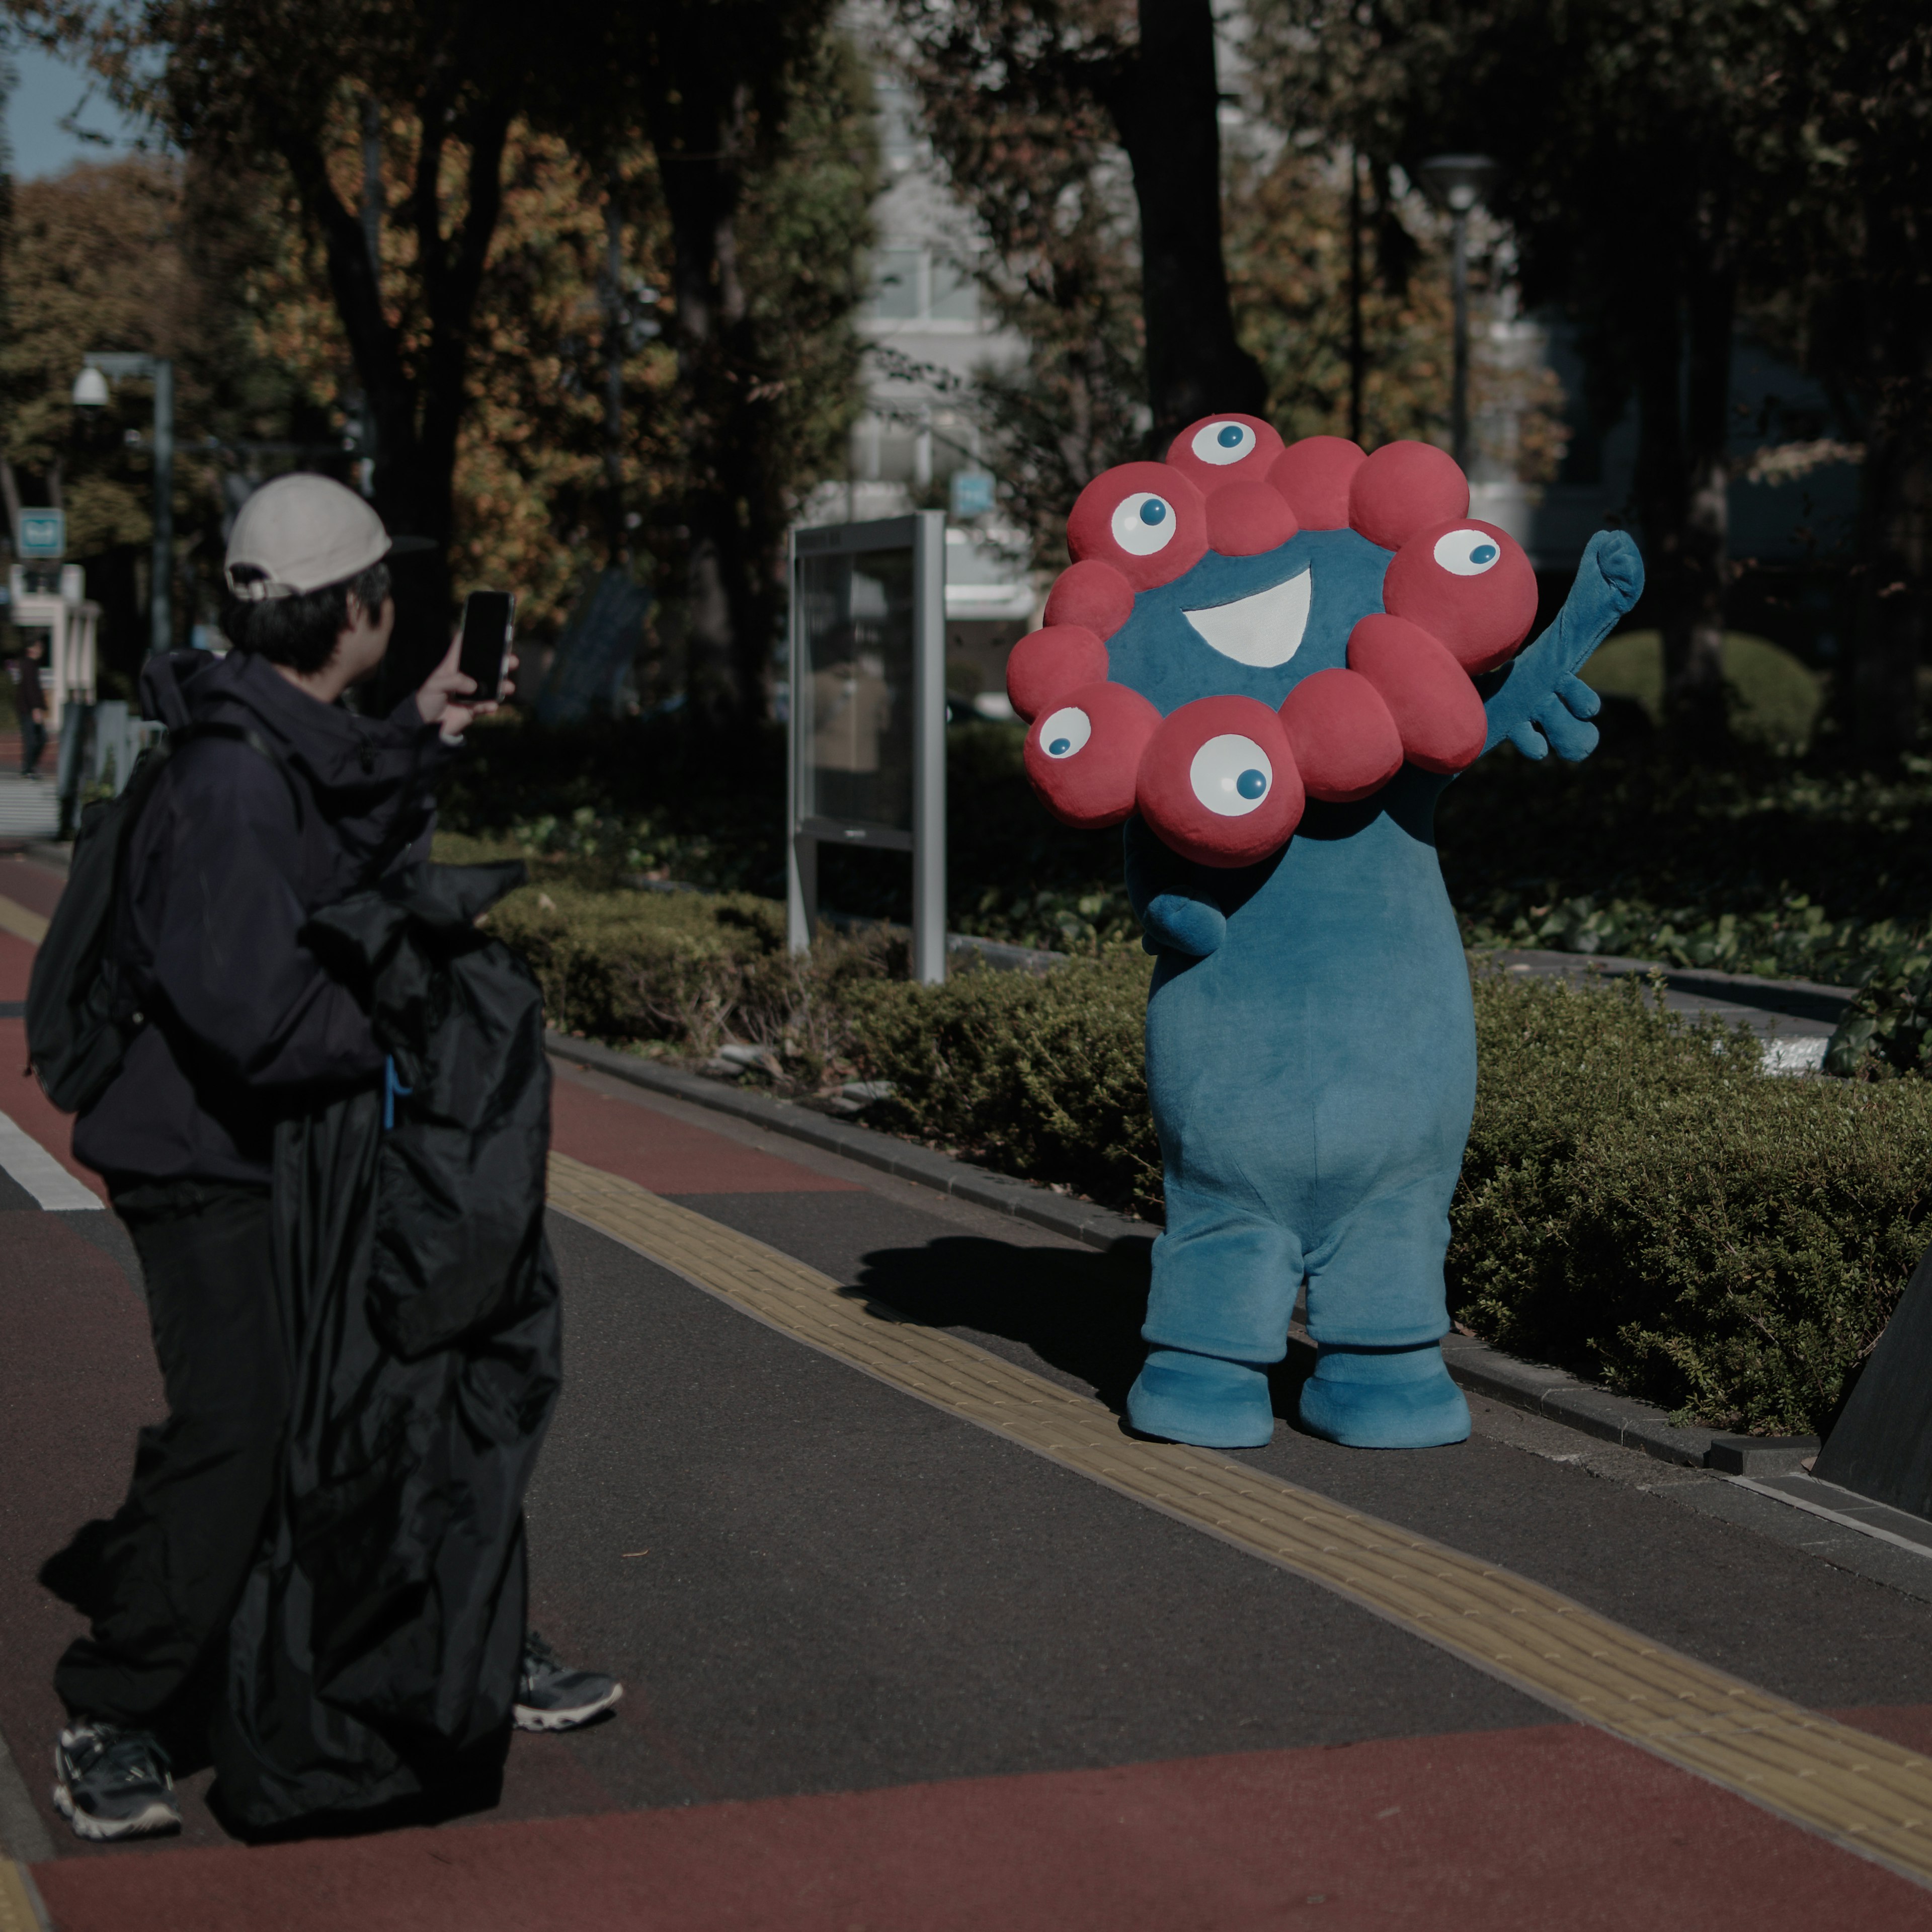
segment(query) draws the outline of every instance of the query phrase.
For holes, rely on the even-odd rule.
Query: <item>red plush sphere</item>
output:
[[[1090,629],[1070,626],[1055,626],[1037,630],[1022,638],[1010,652],[1006,669],[1006,692],[1016,712],[1030,721],[1064,693],[1106,680],[1109,667],[1106,646]]]
[[[1184,574],[1204,554],[1207,547],[1205,511],[1202,494],[1184,473],[1166,464],[1138,462],[1115,466],[1087,484],[1077,500],[1067,524],[1069,549],[1076,561],[1094,560],[1111,566],[1136,591],[1156,587]]]
[[[1244,556],[1262,554],[1286,542],[1296,534],[1298,526],[1293,513],[1284,500],[1264,482],[1229,483],[1216,491],[1208,500],[1207,513],[1209,548],[1222,556]]]
[[[1466,670],[1474,674],[1496,668],[1509,658],[1526,638],[1535,616],[1538,598],[1534,574],[1526,554],[1509,535],[1493,526],[1462,518],[1432,526],[1408,538],[1388,568],[1382,590],[1385,609],[1422,626],[1444,644]]]
[[[1048,595],[1043,620],[1046,626],[1071,626],[1087,628],[1103,640],[1110,637],[1125,624],[1133,612],[1134,588],[1111,566],[1098,560],[1073,564],[1060,573]]]
[[[1097,681],[1067,692],[1033,724],[1024,744],[1024,764],[1028,776],[1047,808],[1063,822],[1078,830],[1099,830],[1123,822],[1135,808],[1138,770],[1146,748],[1162,720],[1150,702],[1126,686]]]
[[[1358,532],[1382,548],[1395,550],[1424,528],[1466,516],[1470,500],[1466,479],[1452,457],[1436,446],[1408,440],[1384,445],[1366,459],[1352,480],[1348,521]]]
[[[1229,482],[1263,482],[1283,447],[1280,435],[1264,421],[1253,416],[1233,414],[1204,418],[1179,434],[1166,455],[1168,464],[1188,476],[1204,496],[1210,496]]]
[[[1269,483],[1292,507],[1300,528],[1311,530],[1338,529],[1349,526],[1351,490],[1354,476],[1366,459],[1364,452],[1353,441],[1329,435],[1305,438],[1288,446],[1270,470]]]
[[[1172,849],[1196,862],[1222,868],[1239,867],[1264,858],[1283,844],[1300,820],[1305,802],[1302,782],[1279,715],[1254,698],[1216,695],[1182,706],[1160,723],[1140,760],[1136,803],[1149,825]]]
[[[1316,799],[1336,802],[1352,802],[1370,796],[1394,777],[1404,760],[1403,745],[1394,718],[1372,682],[1354,670],[1334,669],[1315,672],[1295,686],[1281,707],[1282,719],[1306,791]]]
[[[1348,665],[1372,686],[1394,722],[1406,760],[1424,770],[1443,774],[1456,772],[1473,764],[1484,748],[1488,722],[1481,700],[1463,668],[1439,640],[1412,622],[1398,616],[1375,614],[1360,620],[1350,634]]]

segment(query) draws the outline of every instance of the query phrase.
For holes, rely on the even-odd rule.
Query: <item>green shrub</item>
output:
[[[1860,985],[1832,1039],[1824,1064],[1828,1072],[1869,1080],[1901,1073],[1932,1078],[1932,932],[1898,940],[1860,976]]]
[[[765,1047],[776,1057],[789,1084],[811,1091],[853,1074],[850,1006],[856,988],[904,968],[904,944],[883,934],[848,940],[825,934],[805,956],[788,950],[782,904],[748,896],[595,890],[563,878],[547,878],[512,894],[488,914],[486,924],[530,966],[542,988],[548,1022],[559,1030],[616,1043],[669,1042],[680,1052],[706,1055],[728,1040]],[[464,863],[485,854],[484,842],[439,840],[438,856]]]
[[[1932,1233],[1932,1082],[1768,1078],[1754,1036],[1667,1012],[1637,984],[1583,988],[1483,972],[1474,986],[1480,1071],[1474,1121],[1451,1217],[1450,1305],[1459,1320],[1484,1337],[1715,1426],[1764,1432],[1822,1430]],[[903,942],[822,938],[802,959],[786,950],[782,907],[750,896],[594,890],[562,862],[492,911],[489,922],[536,972],[553,1024],[579,1034],[704,1054],[729,1037],[769,1047],[792,1086],[814,1090],[858,1072],[892,1083],[867,1119],[1005,1172],[1158,1217],[1160,1160],[1146,1101],[1142,1032],[1150,962],[1136,946],[1107,944],[1043,976],[968,968],[936,988],[907,984]],[[442,838],[438,855],[458,862],[494,855],[488,842]]]
[[[1802,751],[1810,741],[1822,701],[1822,680],[1793,653],[1764,638],[1733,631],[1724,634],[1722,656],[1730,728],[1742,738],[1768,746]],[[1663,682],[1661,634],[1654,629],[1620,632],[1595,651],[1583,672],[1586,682],[1598,692],[1630,697],[1640,704],[1654,724],[1661,717]]]
[[[860,990],[856,1022],[860,1052],[871,1070],[892,1083],[896,1094],[870,1116],[1004,1171],[1073,1189],[1110,1205],[1157,1210],[1160,1184],[1160,1156],[1148,1107],[1142,1035],[1150,962],[1136,945],[1116,944],[1040,976],[978,969],[956,973],[944,986],[877,985]]]
[[[1751,1036],[1668,1014],[1631,984],[1610,992],[1485,976],[1476,985],[1480,1075],[1476,1118],[1454,1209],[1450,1268],[1452,1310],[1475,1332],[1510,1350],[1552,1361],[1713,1426],[1762,1432],[1821,1431],[1835,1414],[1852,1372],[1874,1345],[1927,1242],[1932,1207],[1932,1090],[1916,1082],[1876,1085],[1762,1077]]]

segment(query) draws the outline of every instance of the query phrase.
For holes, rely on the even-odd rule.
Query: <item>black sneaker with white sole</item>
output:
[[[560,1732],[578,1728],[614,1706],[624,1694],[622,1684],[607,1674],[569,1668],[550,1646],[532,1630],[526,1634],[514,1712],[516,1728],[530,1732]]]
[[[104,1841],[177,1832],[182,1825],[167,1754],[149,1733],[82,1718],[61,1732],[54,1751],[56,1781],[52,1794],[55,1804],[79,1837],[88,1840]]]

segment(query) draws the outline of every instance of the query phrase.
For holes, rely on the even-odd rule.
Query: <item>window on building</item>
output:
[[[979,290],[976,283],[952,263],[935,258],[931,266],[932,299],[930,313],[934,319],[970,322],[977,321]]]
[[[878,251],[874,258],[873,288],[865,310],[870,317],[880,320],[916,320],[921,314],[922,250],[906,249],[886,249]]]

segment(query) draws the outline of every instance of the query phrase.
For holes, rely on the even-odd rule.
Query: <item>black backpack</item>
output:
[[[97,1100],[113,1079],[144,1019],[113,945],[116,910],[133,830],[170,760],[186,743],[218,737],[245,744],[280,770],[294,801],[298,825],[304,814],[301,794],[285,764],[266,740],[250,727],[206,720],[175,729],[142,754],[118,796],[91,805],[82,815],[64,888],[34,962],[26,1004],[26,1028],[30,1064],[52,1104],[64,1112],[80,1112]]]

